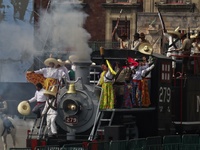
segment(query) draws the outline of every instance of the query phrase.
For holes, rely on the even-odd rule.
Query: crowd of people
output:
[[[200,34],[198,33],[192,35],[190,32],[181,33],[179,28],[178,26],[175,30],[171,31],[163,30],[163,41],[166,41],[165,46],[166,44],[167,51],[163,53],[168,57],[172,58],[173,62],[172,63],[172,71],[173,77],[176,77],[176,72],[177,74],[176,67],[176,61],[178,60],[182,60],[182,68],[179,72],[181,78],[183,74],[184,76],[190,72],[192,71],[191,62],[196,65],[195,66],[195,73],[199,73],[200,69],[200,58],[199,60],[198,56],[200,53]],[[120,44],[120,49],[138,50],[140,45],[143,43],[151,43],[145,38],[145,34],[143,32],[139,33],[135,33],[133,36],[133,41],[131,41],[126,33],[122,33],[122,34],[123,35],[119,36],[115,32],[115,38]],[[192,56],[194,57],[189,57]]]
[[[138,58],[130,58],[132,57],[127,58],[127,61],[123,62],[118,61],[111,65],[109,61],[102,58],[103,61],[101,65],[102,69],[102,74],[101,72],[100,78],[97,85],[102,87],[102,92],[100,102],[100,109],[126,108],[143,107],[147,107],[151,104],[150,99],[149,93],[150,85],[150,72],[155,66],[151,60],[151,56],[152,52],[152,48],[148,40],[145,39],[145,33],[134,33],[134,40],[131,42],[126,33],[123,33],[120,37],[115,31],[115,38],[120,44],[120,49],[124,49],[133,50],[139,51],[145,54],[147,54],[146,57]]]
[[[163,35],[167,38],[168,44],[167,48],[168,47],[166,55],[167,57],[171,57],[173,61],[172,62],[173,77],[174,77],[180,78],[185,76],[195,71],[197,73],[199,72],[200,60],[198,57],[200,50],[199,40],[200,38],[199,33],[193,35],[192,36],[190,32],[182,33],[179,31],[179,27],[172,31],[168,31],[164,30],[163,33]],[[177,73],[176,68],[176,64],[177,60],[181,60],[182,62],[182,68],[179,72],[178,71],[179,75],[178,77],[176,75]],[[193,65],[196,64],[196,66],[195,65],[193,70],[191,66],[192,62],[193,62]]]
[[[117,61],[112,66],[108,60],[103,61],[102,65],[101,66],[103,71],[100,76],[100,78],[97,84],[97,85],[102,87],[101,93],[102,92],[100,100],[100,109],[126,108],[143,107],[147,107],[151,104],[150,99],[149,88],[150,80],[149,76],[151,71],[154,68],[155,64],[154,65],[155,61],[154,62],[150,61],[147,60],[147,57],[138,58],[136,59],[129,57],[126,62],[121,62]]]

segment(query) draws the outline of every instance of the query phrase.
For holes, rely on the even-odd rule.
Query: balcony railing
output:
[[[108,49],[117,48],[119,48],[120,44],[119,42],[105,41],[92,41],[88,43],[90,48],[94,51],[99,50],[99,49],[101,46]]]

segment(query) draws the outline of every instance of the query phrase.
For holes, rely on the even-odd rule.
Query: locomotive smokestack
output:
[[[82,83],[85,84],[89,84],[90,82],[90,65],[93,63],[90,61],[78,61],[74,62],[75,67],[76,66],[75,76],[76,80],[79,76],[80,77],[82,78]]]

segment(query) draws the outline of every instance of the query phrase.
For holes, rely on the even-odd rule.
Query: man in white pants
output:
[[[45,106],[42,113],[42,118],[45,114],[47,115],[46,120],[47,123],[48,137],[52,137],[57,138],[57,128],[55,122],[57,115],[57,102],[56,98],[58,87],[56,86],[54,86],[49,89],[50,90],[46,90],[45,89],[44,94],[48,97],[46,102],[45,105]]]

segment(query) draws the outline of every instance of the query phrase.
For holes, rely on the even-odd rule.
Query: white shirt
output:
[[[57,115],[57,111],[51,108],[51,106],[50,108],[48,103],[46,100],[45,106],[42,112],[42,114],[48,113],[46,114],[48,115]],[[52,103],[52,106],[55,107],[56,99],[50,99],[48,100],[50,104]],[[53,101],[54,102],[52,102],[52,101]],[[47,112],[47,110],[48,110],[48,111]]]
[[[35,73],[40,74],[44,74],[42,75],[46,78],[50,78],[59,79],[60,80],[65,74],[63,71],[56,68],[52,68],[48,67],[50,68],[44,68],[34,71]]]
[[[65,73],[65,76],[67,80],[70,80],[68,72],[69,72],[67,68],[65,66],[61,66],[57,69],[59,70],[60,70],[60,71]]]
[[[113,82],[113,74],[109,71],[111,70],[108,70],[105,75],[104,78],[104,82]]]
[[[170,48],[169,46],[167,54],[166,56],[169,57],[171,57],[171,55],[175,55],[178,53],[174,51],[175,52],[169,52],[176,49],[173,45],[171,46],[170,46],[176,39],[173,38],[170,34],[166,33],[164,33],[164,36],[168,38]],[[180,40],[178,43],[178,40],[175,44],[177,48],[179,48],[181,44],[180,45]]]
[[[142,80],[142,71],[146,69],[147,67],[148,69],[148,65],[144,65],[146,66],[138,66],[137,70],[136,68],[135,70],[135,74],[133,74],[133,80]]]
[[[200,44],[196,42],[194,42],[192,44],[193,47],[192,48],[191,50],[193,54],[197,54],[197,53],[200,53],[199,49],[197,48],[200,47]],[[197,46],[196,46],[197,43]],[[198,47],[197,46],[198,46]]]
[[[110,71],[109,69],[105,74],[103,78],[104,82],[109,83],[109,82],[113,82],[113,76],[111,72]],[[101,78],[100,78],[97,84],[98,86],[100,83]]]
[[[147,68],[143,70],[142,71],[142,77],[145,77],[146,73],[148,72],[150,73],[146,76],[146,78],[151,78],[151,72],[149,72],[150,71],[156,66],[153,64]]]
[[[31,103],[35,101],[40,102],[45,102],[46,100],[46,96],[44,95],[44,91],[46,90],[42,89],[40,91],[36,91],[34,97],[29,100],[27,100]]]
[[[133,40],[133,46],[132,44],[131,50],[138,50],[139,44],[140,46],[140,41],[139,40],[135,40],[134,42]]]

